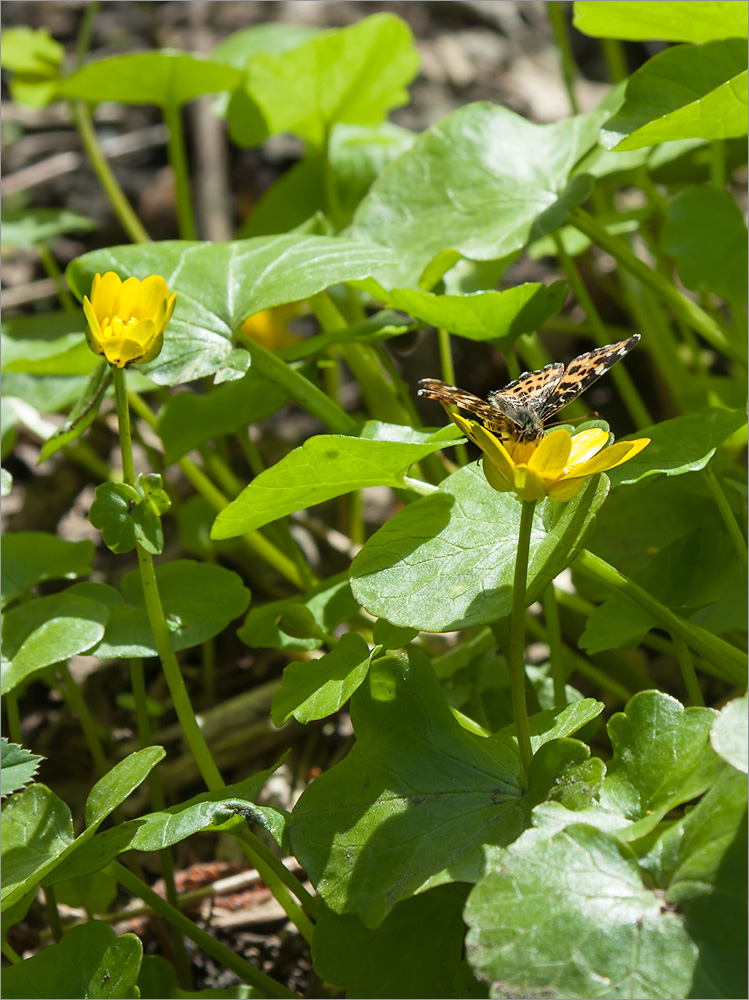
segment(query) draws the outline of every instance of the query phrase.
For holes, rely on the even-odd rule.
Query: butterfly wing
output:
[[[422,379],[419,383],[418,395],[456,406],[473,414],[481,420],[488,429],[504,432],[508,429],[508,423],[504,418],[501,410],[492,404],[471,393],[437,379]]]
[[[546,396],[539,412],[540,420],[544,422],[583,393],[618,361],[631,351],[640,339],[640,335],[636,334],[620,342],[602,347],[581,355],[571,361],[554,387],[552,393]]]

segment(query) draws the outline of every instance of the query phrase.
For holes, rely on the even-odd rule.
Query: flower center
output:
[[[138,322],[135,317],[131,317],[125,322],[119,315],[112,318],[106,317],[101,326],[102,337],[106,339],[117,338],[121,337]]]

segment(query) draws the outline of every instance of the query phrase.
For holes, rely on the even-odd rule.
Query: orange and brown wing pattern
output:
[[[502,412],[488,402],[471,393],[437,379],[427,379],[420,380],[418,395],[459,407],[474,415],[482,421],[489,430],[495,429],[503,432],[509,429],[511,425],[503,416]]]
[[[584,392],[613,366],[634,348],[640,339],[640,335],[636,334],[631,337],[619,342],[599,348],[576,357],[566,367],[563,375],[558,381],[553,392],[543,403],[538,413],[542,423],[567,405]]]

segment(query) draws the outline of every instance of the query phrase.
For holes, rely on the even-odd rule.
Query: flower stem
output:
[[[673,647],[677,658],[687,692],[692,705],[704,706],[705,702],[699,684],[690,652],[685,642],[680,638],[672,636]]]
[[[124,194],[100,148],[90,114],[84,102],[80,100],[70,101],[71,117],[79,133],[82,143],[94,170],[123,228],[131,240],[136,243],[150,242],[150,238]]]
[[[182,108],[173,103],[168,103],[162,107],[164,119],[168,129],[168,139],[167,146],[169,162],[175,179],[178,224],[180,237],[185,240],[193,240],[197,238],[192,202],[182,119]]]
[[[728,531],[740,560],[746,570],[749,561],[746,538],[745,539],[720,483],[711,467],[707,466],[703,471],[708,486]]]
[[[546,6],[548,15],[554,34],[561,60],[563,78],[573,116],[579,114],[579,106],[575,90],[575,81],[577,74],[577,69],[571,47],[566,20],[566,12],[556,0],[547,0]]]
[[[553,582],[547,588],[542,598],[542,603],[546,625],[550,657],[551,675],[553,680],[554,696],[554,703],[556,707],[563,707],[566,703],[566,682],[564,648],[559,611]]]
[[[525,615],[527,604],[527,575],[531,532],[536,501],[521,501],[521,514],[513,584],[509,652],[509,668],[513,714],[520,758],[524,773],[527,779],[532,756],[525,691]]]
[[[291,998],[299,996],[287,989],[200,928],[174,907],[151,889],[140,879],[118,862],[112,862],[106,869],[107,873],[129,891],[149,905],[154,911],[162,916],[198,945],[204,951],[232,971],[244,981],[256,987],[265,995],[275,998]]]
[[[651,614],[661,627],[670,632],[673,638],[680,638],[696,652],[707,659],[727,679],[736,684],[745,685],[747,676],[746,655],[735,647],[697,625],[677,615],[642,588],[599,557],[584,549],[579,555],[574,565],[609,591],[619,595]]]
[[[223,788],[224,783],[196,719],[173,647],[160,598],[151,554],[137,544],[136,549],[146,610],[155,643],[180,726],[206,786],[211,790]],[[287,914],[305,937],[309,934],[309,920],[290,896],[286,886],[291,879],[297,884],[299,895],[305,892],[299,882],[243,823],[237,835],[247,848],[266,884]],[[135,481],[135,471],[132,453],[129,411],[124,369],[115,368],[113,372],[124,480],[132,485]]]
[[[63,697],[76,714],[84,734],[85,740],[92,758],[96,772],[100,777],[107,773],[109,766],[101,744],[97,724],[89,709],[79,685],[72,676],[67,664],[60,664],[59,670],[64,682]]]
[[[44,242],[37,244],[37,248],[43,268],[49,277],[54,281],[58,297],[64,311],[69,313],[74,311],[78,308],[75,303],[55,259],[48,246]]]
[[[587,236],[599,247],[615,258],[617,262],[658,294],[673,310],[676,316],[682,319],[715,348],[746,367],[746,357],[740,345],[731,343],[723,330],[715,320],[697,304],[679,291],[671,282],[641,260],[618,237],[610,235],[605,227],[582,209],[576,207],[570,215],[570,223]]]
[[[559,260],[566,272],[573,292],[578,300],[593,330],[599,347],[607,346],[608,338],[606,328],[574,261],[566,251],[557,231],[553,235]],[[633,421],[638,428],[651,426],[654,422],[640,394],[626,369],[621,365],[616,365],[611,369],[610,373]]]

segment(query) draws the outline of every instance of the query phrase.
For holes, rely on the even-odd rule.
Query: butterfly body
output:
[[[548,419],[579,396],[635,346],[640,338],[638,333],[625,340],[582,354],[568,364],[554,363],[534,372],[526,372],[502,389],[491,392],[486,400],[436,379],[421,379],[419,394],[466,410],[478,417],[488,430],[499,433],[503,437],[523,442],[539,440],[545,436],[544,425]]]

